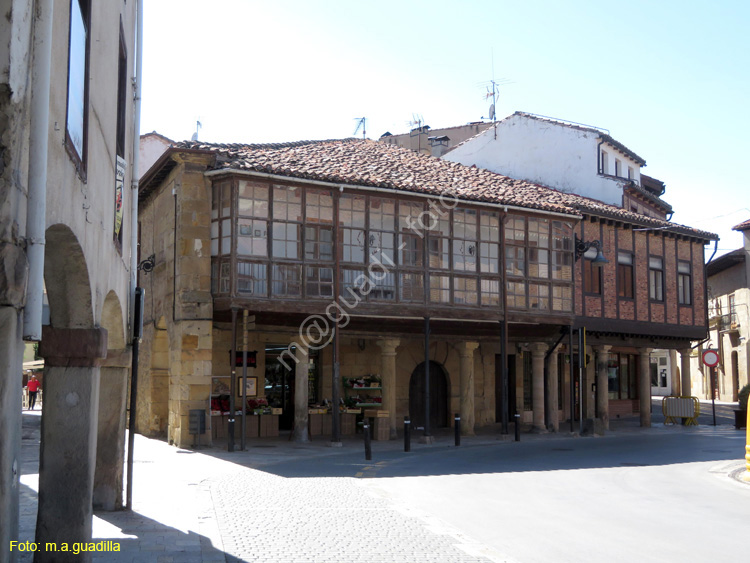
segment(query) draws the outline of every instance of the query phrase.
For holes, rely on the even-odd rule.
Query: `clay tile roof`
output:
[[[731,228],[734,230],[739,231],[744,231],[750,229],[750,219],[749,219]]]
[[[661,229],[712,240],[718,238],[714,234],[639,214],[595,200],[521,180],[514,179],[480,168],[467,166],[426,155],[390,144],[358,139],[333,140],[262,144],[226,144],[185,141],[174,144],[174,149],[209,151],[216,156],[213,170],[236,170],[265,173],[296,178],[357,186],[382,188],[433,195],[451,195],[462,200],[500,204],[573,215],[590,214],[636,224],[648,228]]]
[[[217,153],[215,169],[230,169],[260,172],[304,179],[439,195],[446,194],[465,200],[515,206],[574,215],[576,211],[562,202],[554,190],[526,182],[505,177],[483,169],[446,161],[395,146],[369,140],[345,139],[256,145],[212,144],[188,141],[175,144],[176,148],[207,150]]]

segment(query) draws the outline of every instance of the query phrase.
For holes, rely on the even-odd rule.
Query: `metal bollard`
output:
[[[404,416],[404,452],[410,452],[410,428],[411,422],[409,416]]]
[[[370,430],[369,419],[365,418],[363,427],[364,435],[365,459],[368,461],[372,459],[371,438],[370,434]]]
[[[515,441],[520,441],[520,414],[516,413],[514,416],[515,420]]]
[[[457,412],[454,416],[455,439],[455,446],[460,446],[461,438],[460,439],[461,424],[461,420],[460,416]]]

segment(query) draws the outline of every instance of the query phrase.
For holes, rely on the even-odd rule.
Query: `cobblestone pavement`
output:
[[[377,487],[366,486],[387,461],[363,462],[361,437],[347,441],[342,449],[327,447],[325,439],[302,445],[287,441],[285,437],[250,446],[247,451],[230,453],[220,447],[195,451],[178,449],[163,442],[136,436],[132,511],[95,512],[92,541],[112,540],[120,546],[120,552],[95,553],[92,561],[112,563],[222,562],[305,563],[468,563],[509,562],[513,560],[475,541],[430,513],[422,513],[382,493]],[[40,416],[36,413],[24,413],[22,444],[22,476],[19,541],[33,541],[36,516]],[[374,451],[384,459],[402,449],[402,442],[374,442]],[[465,446],[498,444],[497,432],[462,439]],[[535,435],[524,433],[522,441],[566,440],[571,435],[563,430],[560,434]],[[300,462],[310,460],[306,476],[293,472],[285,477],[280,469]],[[638,432],[637,418],[616,423],[618,432]],[[453,438],[444,435],[443,442],[429,447],[412,442],[412,452],[425,447],[434,452],[448,446]],[[326,456],[339,456],[325,467],[335,469],[336,477],[314,468]],[[33,556],[27,552],[18,559],[23,563],[31,562]],[[669,431],[660,425],[651,431]],[[658,425],[656,401],[654,425]],[[736,463],[725,472],[741,466]]]
[[[490,562],[488,558],[470,554],[472,543],[445,526],[437,527],[415,515],[407,514],[384,499],[376,497],[351,478],[285,478],[253,470],[246,470],[211,483],[211,492],[217,511],[219,527],[229,561],[309,563],[417,563],[421,562],[470,563]]]
[[[312,464],[316,456],[345,455],[362,444],[352,443],[343,448],[326,448],[323,441],[298,447],[280,439],[264,448],[230,454],[217,448],[197,452],[177,449],[163,442],[136,436],[133,496],[133,511],[95,512],[92,542],[111,540],[119,545],[120,552],[95,553],[92,561],[112,563],[220,562],[307,563],[483,563],[507,561],[438,520],[394,504],[361,486],[362,479],[373,475],[377,467],[359,463],[350,468],[351,477],[319,478],[285,478],[251,467],[310,457]],[[24,418],[20,541],[34,541],[38,479],[39,418]],[[32,562],[32,554],[26,551],[18,560],[23,563]],[[384,447],[398,448],[399,444],[383,443]]]

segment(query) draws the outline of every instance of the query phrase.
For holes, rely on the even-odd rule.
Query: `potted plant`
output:
[[[747,423],[748,394],[750,396],[750,384],[743,386],[738,395],[739,403],[739,409],[734,411],[735,415],[735,425],[736,429],[745,428]]]

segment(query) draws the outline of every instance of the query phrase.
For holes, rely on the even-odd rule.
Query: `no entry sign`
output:
[[[719,361],[719,357],[718,350],[710,349],[706,349],[702,354],[702,360],[705,365],[709,367],[714,367],[718,365]]]

